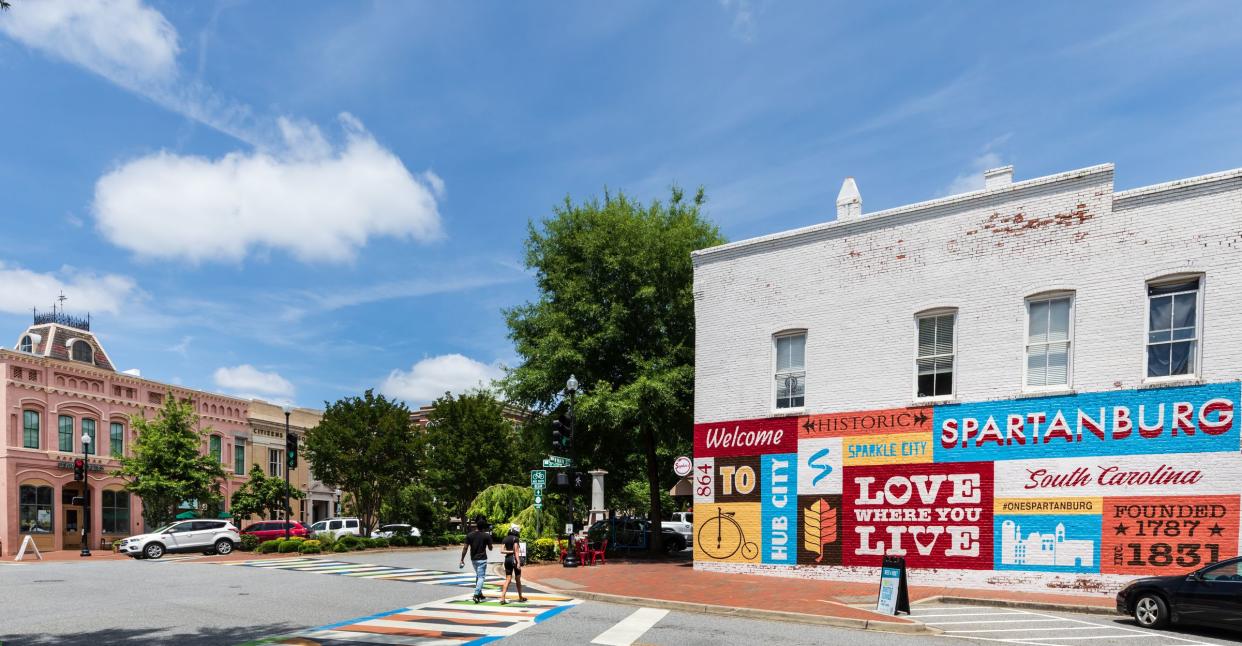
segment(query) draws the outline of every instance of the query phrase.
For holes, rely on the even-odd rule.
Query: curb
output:
[[[1063,603],[1036,602],[996,599],[950,596],[934,596],[919,600],[914,604],[939,603],[952,603],[966,605],[1002,607],[1035,610],[1054,611],[1113,616],[1120,616],[1114,608]]]
[[[754,619],[790,622],[884,632],[929,635],[941,634],[942,631],[913,620],[909,623],[901,623],[838,617],[783,611],[725,606],[591,592],[558,590],[534,580],[528,582],[552,593],[578,599],[698,613]]]

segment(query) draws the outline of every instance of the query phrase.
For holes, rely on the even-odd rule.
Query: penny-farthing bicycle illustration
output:
[[[721,560],[730,558],[740,550],[743,558],[747,560],[753,560],[758,556],[759,550],[757,544],[746,540],[744,530],[738,521],[734,518],[735,512],[725,512],[717,506],[717,514],[708,520],[700,527],[696,539],[698,547],[710,558]]]

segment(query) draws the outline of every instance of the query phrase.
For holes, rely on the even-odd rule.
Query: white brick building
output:
[[[1132,573],[1165,571],[1165,548],[1120,526],[1129,499],[1103,482],[1104,474],[1134,474],[1124,495],[1148,492],[1154,504],[1188,493],[1218,496],[1222,508],[1203,517],[1170,516],[1166,520],[1210,522],[1220,530],[1164,540],[1181,566],[1238,553],[1238,496],[1242,471],[1238,425],[1234,418],[1242,353],[1242,169],[1115,193],[1111,163],[1015,183],[1009,167],[988,172],[986,189],[868,214],[851,179],[842,187],[836,221],[710,248],[694,254],[696,314],[696,457],[702,482],[696,496],[696,520],[714,536],[737,525],[739,546],[753,542],[762,553],[751,559],[723,544],[713,555],[696,545],[696,566],[826,578],[870,576],[877,537],[909,553],[912,565],[977,586],[1003,566],[995,554],[1004,510],[1024,509],[1021,525],[1032,532],[1053,535],[1065,509],[1078,509],[1063,529],[1067,540],[1090,540],[1098,550],[1087,566],[1017,572],[1010,582],[1016,587],[1064,586],[1068,580],[1087,590],[1108,590]],[[910,505],[901,495],[919,484],[921,464],[953,482],[952,463],[977,464],[983,517],[975,530],[932,529],[925,515],[944,507],[943,493]],[[893,481],[890,493],[906,508],[904,529],[864,523],[858,511],[868,486],[882,486],[889,475],[914,474],[913,482]],[[797,460],[798,515],[779,503],[783,476],[770,483],[763,474],[780,472],[780,454]],[[763,435],[746,449],[747,431],[777,428],[799,436],[763,447]],[[750,467],[762,501],[723,481]],[[1093,481],[1057,488],[1055,475],[1073,465]],[[1195,484],[1169,484],[1170,473],[1205,464]],[[962,554],[974,549],[974,560],[947,559],[942,547],[954,531]],[[785,521],[796,523],[798,559],[785,555]],[[807,503],[836,515],[809,528]],[[1029,471],[1047,475],[1044,485],[1024,479]],[[944,541],[918,557],[933,535]],[[1133,433],[1129,416],[1147,425]]]

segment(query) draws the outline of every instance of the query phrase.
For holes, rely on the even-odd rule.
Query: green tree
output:
[[[671,455],[690,448],[694,375],[694,319],[692,251],[724,243],[716,228],[699,215],[705,199],[701,188],[691,201],[675,186],[667,203],[655,201],[645,207],[622,194],[576,204],[567,198],[538,229],[532,222],[526,244],[525,266],[535,271],[539,299],[504,312],[522,364],[508,373],[503,384],[512,401],[547,413],[564,409],[563,385],[570,374],[577,375],[581,385],[576,404],[575,444],[582,463],[609,470],[612,477],[645,476],[649,486],[648,515],[658,527],[662,514],[659,492],[672,484]],[[662,549],[658,537],[652,550]]]
[[[408,523],[419,529],[423,536],[438,536],[444,533],[448,523],[449,513],[447,507],[435,496],[430,487],[423,483],[410,483],[396,491],[393,495],[386,497],[382,504],[380,516],[383,523]]]
[[[253,465],[248,475],[250,479],[232,494],[230,504],[232,516],[240,521],[255,515],[272,519],[277,518],[277,513],[285,510],[286,496],[287,491],[290,500],[299,500],[305,498],[304,492],[298,490],[291,485],[286,484],[283,478],[266,476],[258,465]]]
[[[459,518],[466,519],[468,506],[482,490],[493,484],[516,483],[520,478],[524,466],[518,462],[516,447],[517,432],[510,421],[505,418],[503,406],[491,391],[481,390],[454,397],[450,392],[434,402],[425,434],[426,458],[426,482]]]
[[[528,487],[506,484],[500,484],[487,487],[474,499],[467,510],[465,518],[474,519],[480,516],[486,517],[489,523],[493,525],[498,525],[510,522],[517,514],[533,504],[533,491]]]
[[[202,451],[202,447],[212,428],[199,429],[199,419],[192,404],[179,402],[173,393],[169,391],[153,421],[136,415],[131,418],[131,425],[137,432],[131,456],[120,458],[121,466],[114,474],[128,479],[125,489],[143,499],[143,519],[149,526],[158,527],[174,520],[182,502],[212,503],[221,497],[221,483],[226,474],[221,464]]]
[[[347,493],[360,520],[365,534],[369,536],[377,521],[383,500],[393,492],[410,483],[418,473],[420,462],[420,443],[411,430],[408,407],[367,390],[362,397],[347,397],[327,406],[320,424],[308,431],[305,437],[305,457],[309,460],[314,476],[328,486],[338,488]]]

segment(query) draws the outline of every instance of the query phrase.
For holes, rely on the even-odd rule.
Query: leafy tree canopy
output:
[[[291,500],[299,500],[305,498],[305,494],[285,482],[283,478],[266,476],[258,465],[253,465],[248,475],[248,481],[233,493],[230,500],[231,514],[240,521],[257,515],[269,518],[276,518],[277,512],[285,510],[286,492]]]
[[[671,455],[691,447],[694,352],[693,251],[724,243],[716,227],[699,215],[705,200],[702,189],[689,201],[681,190],[674,187],[668,200],[643,206],[622,194],[576,204],[568,199],[538,228],[532,223],[526,243],[526,266],[535,271],[540,298],[505,312],[507,323],[522,364],[508,373],[503,385],[510,398],[522,405],[550,412],[564,408],[564,385],[570,373],[577,376],[581,385],[576,401],[575,445],[584,466],[608,469],[611,477],[626,481],[643,474],[649,482],[649,517],[657,523],[662,512],[658,492],[672,485]]]
[[[199,430],[199,419],[192,404],[179,402],[173,393],[169,392],[153,420],[137,415],[131,417],[131,426],[137,433],[130,456],[120,457],[121,467],[114,474],[128,479],[125,489],[143,499],[143,520],[153,528],[173,521],[182,502],[192,501],[202,504],[218,501],[221,496],[221,482],[227,476],[220,462],[202,451],[207,436],[211,434],[211,427]]]
[[[466,518],[467,508],[479,493],[491,485],[519,482],[525,470],[518,457],[517,445],[518,433],[504,414],[503,406],[491,391],[482,390],[454,397],[450,392],[434,402],[425,433],[426,457],[426,481],[460,518]]]
[[[329,486],[341,489],[349,495],[367,536],[375,526],[383,499],[408,484],[417,476],[421,462],[420,442],[411,429],[408,407],[367,390],[362,397],[347,397],[327,406],[320,424],[308,431],[305,438],[304,451],[315,477]]]
[[[403,487],[383,501],[380,516],[383,523],[403,523],[410,524],[420,530],[423,536],[438,536],[444,533],[448,523],[449,511],[428,486],[422,483],[411,483]]]
[[[506,484],[500,484],[491,486],[483,490],[472,502],[466,514],[466,519],[473,520],[481,516],[485,517],[492,526],[507,523],[520,512],[533,504],[533,491],[528,487]]]

